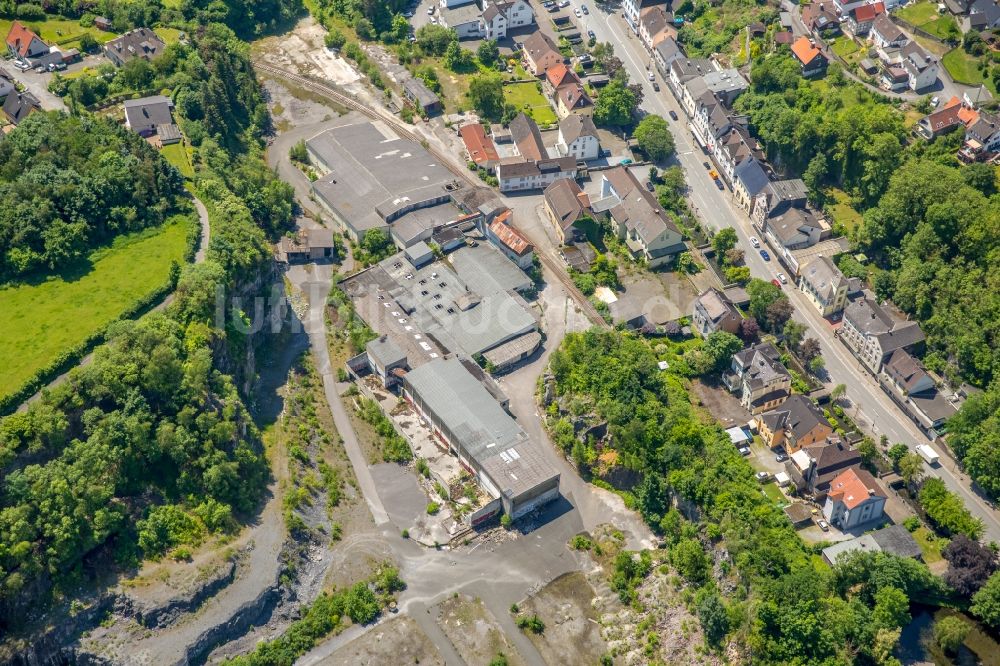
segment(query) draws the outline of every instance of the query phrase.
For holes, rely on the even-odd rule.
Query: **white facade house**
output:
[[[485,0],[482,12],[475,4],[465,3],[445,5],[443,1],[439,18],[441,25],[455,30],[459,39],[489,39],[500,40],[506,38],[508,29],[529,25],[534,22],[534,13],[530,4],[524,0],[509,0],[502,2],[491,2]]]
[[[440,6],[443,8],[452,8],[475,3],[475,0],[440,0]]]
[[[599,158],[601,149],[596,127],[593,122],[592,116],[583,114],[571,114],[560,121],[558,138],[556,148],[561,156],[571,156],[579,160],[590,160]]]
[[[562,157],[554,159],[530,160],[505,163],[503,161],[497,168],[497,176],[499,183],[499,191],[504,192],[543,189],[560,178],[570,178],[575,179],[577,174],[576,161],[573,157]]]

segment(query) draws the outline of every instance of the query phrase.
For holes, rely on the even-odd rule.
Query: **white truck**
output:
[[[916,445],[916,451],[929,465],[934,466],[939,463],[940,457],[936,451],[928,445],[924,444]]]

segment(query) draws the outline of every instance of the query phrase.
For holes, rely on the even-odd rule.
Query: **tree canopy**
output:
[[[634,136],[640,149],[644,151],[653,161],[662,161],[674,153],[675,147],[674,140],[665,120],[658,115],[650,114],[643,118],[635,129]]]

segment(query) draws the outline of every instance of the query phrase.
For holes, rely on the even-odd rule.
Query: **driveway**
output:
[[[48,86],[54,74],[49,72],[37,73],[33,70],[21,71],[8,63],[5,68],[15,79],[24,85],[25,89],[39,99],[43,110],[68,111],[62,98],[48,91]],[[82,70],[88,67],[95,68],[108,61],[102,56],[92,55],[87,55],[79,62],[71,64],[60,74],[64,75]]]

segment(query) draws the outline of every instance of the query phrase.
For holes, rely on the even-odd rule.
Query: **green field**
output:
[[[0,288],[0,328],[4,333],[0,338],[0,394],[6,395],[14,392],[41,369],[49,365],[60,353],[77,345],[118,317],[142,298],[162,285],[168,276],[171,261],[184,262],[190,220],[178,215],[163,226],[116,239],[112,246],[96,250],[78,266],[43,281]]]
[[[190,160],[190,156],[184,142],[167,145],[160,150],[162,156],[171,164],[178,169],[185,178],[190,180],[194,178],[194,170]]]
[[[941,551],[949,542],[947,539],[936,536],[927,526],[922,526],[911,534],[920,547],[923,554],[923,559],[927,564],[931,564],[941,561],[943,558]]]
[[[842,58],[846,58],[851,55],[857,52],[859,48],[856,42],[848,37],[844,36],[845,37],[839,37],[832,42],[831,47],[834,53]]]
[[[852,230],[862,223],[862,215],[852,207],[849,195],[842,190],[831,188],[828,192],[829,197],[833,201],[826,204],[826,210],[832,218],[832,223],[841,225],[848,231]]]
[[[79,40],[84,34],[89,32],[98,42],[104,43],[116,37],[115,33],[102,31],[95,28],[84,28],[75,20],[51,18],[44,21],[20,21],[38,34],[42,40],[51,45],[55,44],[71,48],[77,46]],[[11,19],[2,19],[0,23],[0,33],[7,35],[13,22]]]
[[[523,111],[535,121],[541,127],[557,123],[558,119],[553,109],[543,94],[537,90],[537,83],[516,83],[504,85],[504,97],[506,102],[515,106],[519,111]]]
[[[938,12],[936,3],[928,2],[920,2],[899,9],[895,14],[901,19],[943,40],[960,38],[961,34],[953,16],[949,14],[943,14]]]
[[[985,82],[982,74],[978,68],[979,60],[975,57],[967,53],[960,47],[956,47],[947,53],[942,59],[942,63],[947,71],[956,82],[971,85],[977,85]]]
[[[771,482],[762,486],[762,491],[766,497],[777,505],[784,506],[789,503],[780,489],[775,482]]]

